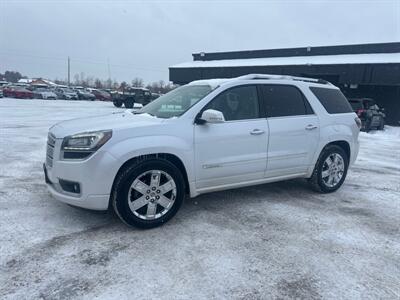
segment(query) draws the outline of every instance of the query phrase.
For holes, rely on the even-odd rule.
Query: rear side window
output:
[[[333,89],[314,87],[310,87],[310,89],[324,107],[326,111],[330,114],[342,113],[346,113],[353,112],[352,108],[348,101],[341,91],[337,89]]]
[[[296,87],[288,85],[262,85],[263,95],[265,100],[266,108],[266,112],[268,117],[276,117],[291,116],[313,114],[313,111],[310,105],[303,95]]]

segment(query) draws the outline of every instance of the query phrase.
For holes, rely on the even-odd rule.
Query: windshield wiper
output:
[[[158,117],[157,116],[151,113],[147,112],[132,111],[133,114],[147,114],[154,117]]]

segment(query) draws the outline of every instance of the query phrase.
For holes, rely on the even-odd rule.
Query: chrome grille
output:
[[[49,133],[48,136],[47,142],[46,159],[46,165],[51,168],[53,166],[54,150],[56,140],[54,136],[55,135],[53,135]]]

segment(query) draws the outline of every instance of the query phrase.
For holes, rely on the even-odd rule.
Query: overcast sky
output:
[[[174,64],[192,60],[191,53],[198,52],[263,49],[288,47],[385,42],[400,41],[400,0],[355,1],[165,1],[37,1],[0,0],[0,72],[7,70],[16,70],[27,76],[65,79],[67,75],[67,56],[71,57],[71,76],[80,72],[104,79],[108,78],[108,60],[112,79],[130,81],[135,77],[140,77],[147,81],[168,80],[168,67]]]

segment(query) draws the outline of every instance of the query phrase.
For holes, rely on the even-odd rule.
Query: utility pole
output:
[[[108,72],[108,76],[110,85],[109,88],[111,88],[111,76],[110,65],[109,58],[107,58],[107,62]]]
[[[68,86],[70,86],[70,58],[68,55]]]

